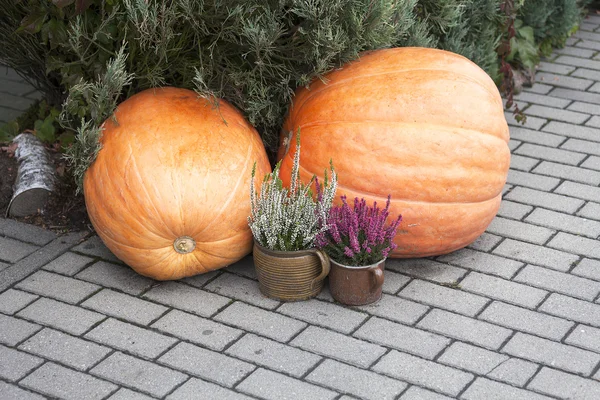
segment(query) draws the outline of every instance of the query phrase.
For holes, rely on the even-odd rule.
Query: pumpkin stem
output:
[[[181,236],[174,241],[173,246],[176,252],[180,253],[181,254],[186,254],[190,253],[195,249],[196,245],[196,243],[193,238],[192,238],[188,236]]]

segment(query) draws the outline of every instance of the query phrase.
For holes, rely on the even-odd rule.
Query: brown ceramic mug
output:
[[[384,280],[384,271],[385,259],[377,263],[366,266],[347,266],[330,260],[331,267],[329,275],[329,286],[332,297],[338,302],[349,305],[364,305],[372,303],[380,299],[382,294],[382,287]]]

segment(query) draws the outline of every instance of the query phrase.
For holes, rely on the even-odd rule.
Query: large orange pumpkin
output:
[[[100,237],[113,253],[140,274],[161,280],[176,279],[220,268],[238,260],[250,252],[253,240],[247,222],[250,211],[249,193],[252,165],[257,162],[257,176],[269,173],[270,167],[264,147],[256,131],[235,108],[224,101],[219,101],[219,107],[189,90],[173,88],[147,89],[119,105],[113,116],[105,121],[101,141],[102,147],[96,159],[84,176],[84,194],[90,219]]]
[[[313,174],[322,174],[331,157],[338,172],[339,194],[362,197],[384,203],[388,194],[392,196],[392,214],[402,213],[403,220],[395,240],[398,245],[393,257],[420,257],[444,254],[468,245],[481,235],[497,213],[510,162],[508,127],[503,112],[502,100],[492,79],[476,65],[464,57],[445,51],[421,48],[398,48],[374,51],[312,83],[309,87],[298,90],[283,129],[279,157],[282,161],[281,179],[289,179],[295,145],[292,135],[300,128],[302,140],[301,177],[306,180]]]

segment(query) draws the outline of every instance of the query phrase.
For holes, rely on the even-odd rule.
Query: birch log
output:
[[[33,214],[44,208],[50,193],[54,190],[55,184],[55,169],[45,148],[39,139],[34,135],[27,133],[21,133],[12,140],[18,145],[15,154],[18,164],[18,170],[15,182],[13,195],[7,210],[7,216],[17,217],[21,217]]]

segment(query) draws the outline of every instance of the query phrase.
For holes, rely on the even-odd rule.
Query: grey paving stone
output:
[[[20,351],[1,345],[0,346],[0,378],[14,382],[20,379],[44,362],[44,360]]]
[[[546,291],[530,287],[510,281],[474,272],[466,277],[461,283],[461,287],[467,291],[476,293],[484,296],[529,308],[535,308],[545,297],[547,293]]]
[[[317,364],[322,358],[312,353],[252,334],[247,334],[226,350],[226,353],[234,357],[277,371],[300,378]]]
[[[461,397],[461,399],[470,400],[479,400],[483,399],[490,400],[504,400],[508,399],[513,400],[550,400],[549,397],[534,393],[526,390],[513,387],[512,386],[497,382],[484,378],[477,378],[475,382],[465,391]]]
[[[163,397],[187,379],[186,375],[174,370],[118,352],[115,352],[91,370],[90,373],[94,375],[138,390],[156,397]]]
[[[538,81],[534,83],[533,87],[529,88],[524,88],[524,92],[542,94],[546,94],[550,92],[554,87],[549,85],[547,85]]]
[[[593,156],[589,156],[581,165],[581,167],[600,171],[600,157]]]
[[[216,293],[220,295],[240,300],[253,305],[268,309],[275,309],[281,304],[280,302],[266,297],[260,292],[258,282],[232,274],[226,273],[221,275],[207,285],[205,286],[205,290]]]
[[[251,400],[252,398],[242,394],[215,384],[194,378],[191,378],[166,398],[168,400],[179,400],[202,399],[236,400]]]
[[[50,396],[68,400],[95,399],[101,400],[118,388],[116,385],[96,378],[81,372],[75,371],[49,362],[43,365],[21,381],[20,385]]]
[[[417,325],[417,327],[438,333],[463,341],[479,345],[494,350],[498,349],[508,337],[512,334],[511,330],[481,321],[460,315],[437,309],[433,309],[430,313],[425,316]]]
[[[593,104],[581,102],[576,101],[567,107],[568,110],[575,111],[592,115],[596,113],[598,109],[599,108],[597,104]],[[598,73],[600,77],[600,72],[598,72]]]
[[[307,376],[306,380],[326,386],[338,391],[352,394],[363,399],[375,400],[394,399],[407,387],[406,383],[397,381],[391,378],[367,371],[331,360],[326,360]]]
[[[594,258],[600,258],[600,247],[597,240],[587,238],[562,232],[559,232],[548,244],[549,247],[560,249],[573,252],[576,251],[581,255]]]
[[[567,195],[597,202],[600,202],[600,188],[573,182],[565,181],[556,189],[556,193],[566,194]]]
[[[565,339],[565,343],[590,350],[600,354],[600,329],[580,324],[569,334],[569,336]]]
[[[514,170],[510,169],[508,173],[507,178],[507,182],[511,184],[516,186],[520,186],[547,191],[551,191],[551,190],[559,185],[560,180],[556,178],[530,173]]]
[[[528,107],[525,111],[525,115],[531,115],[549,119],[567,122],[569,123],[580,124],[586,121],[590,116],[587,114],[544,106],[535,104]]]
[[[567,46],[563,48],[553,49],[553,53],[566,55],[584,58],[591,58],[595,53],[595,51],[574,47]]]
[[[80,307],[70,305],[46,298],[41,298],[30,305],[16,315],[75,335],[81,335],[94,325],[105,318],[104,315],[84,309]]]
[[[562,178],[572,181],[577,182],[594,185],[600,184],[600,172],[596,172],[591,170],[550,162],[544,161],[534,169],[534,173]]]
[[[521,156],[516,154],[512,154],[510,161],[510,168],[514,170],[530,171],[532,169],[540,162],[538,159],[527,157]],[[518,142],[511,139],[511,143],[518,143],[513,149],[511,146],[511,151],[518,146],[522,142]]]
[[[399,379],[407,382],[415,384],[441,392],[455,397],[473,379],[473,375],[456,369],[410,355],[396,351],[391,351],[380,360],[373,368],[373,370]]]
[[[285,303],[276,310],[282,314],[308,322],[308,323],[325,327],[344,333],[349,333],[353,331],[363,322],[368,318],[367,314],[349,309],[338,305],[315,300],[309,300],[309,301]]]
[[[600,43],[596,41],[588,40],[583,39],[577,42],[576,46],[579,47],[595,50],[600,50]]]
[[[391,295],[383,294],[380,300],[374,303],[356,308],[372,315],[376,315],[385,318],[398,322],[412,325],[430,309],[427,306],[407,300]]]
[[[45,270],[60,273],[60,274],[72,276],[79,272],[89,264],[94,261],[92,258],[69,252],[60,256],[56,259],[47,264],[42,267]]]
[[[236,389],[262,399],[273,400],[317,399],[321,400],[331,400],[339,396],[336,392],[299,380],[274,372],[259,368],[238,385]]]
[[[508,278],[512,277],[518,269],[522,267],[523,263],[498,256],[469,249],[462,249],[438,258],[438,261],[445,262],[474,270]],[[496,229],[490,227],[500,218],[495,218],[488,230],[492,229],[491,232],[498,233],[506,228],[498,229],[502,224],[509,225],[512,224],[505,224],[506,221],[517,222],[503,219],[502,218],[500,223],[496,223]]]
[[[566,164],[575,165],[579,164],[586,156],[583,154],[571,151],[559,149],[527,143],[525,143],[517,149],[515,153],[550,161],[555,161]]]
[[[195,287],[200,288],[204,287],[208,281],[212,280],[216,277],[222,274],[222,271],[216,270],[218,271],[212,271],[193,276],[181,279],[181,281]]]
[[[489,299],[453,288],[442,286],[419,280],[414,280],[397,295],[410,299],[437,307],[469,316],[475,316],[489,301]]]
[[[569,137],[582,139],[586,140],[600,142],[600,129],[595,128],[569,124],[564,123],[555,121],[552,121],[542,129],[545,131],[555,133]]]
[[[537,104],[558,108],[564,108],[571,103],[571,100],[562,99],[544,95],[528,92],[524,91],[513,97],[514,98],[525,102]],[[521,128],[511,127],[510,129],[511,137],[521,140],[521,137],[514,137],[514,133],[513,129],[518,130]],[[523,128],[522,130],[529,131]]]
[[[10,263],[14,263],[22,259],[35,251],[39,248],[34,245],[26,243],[16,240],[4,237],[0,237],[0,259]]]
[[[432,359],[450,343],[450,339],[442,336],[411,327],[399,324],[379,318],[373,317],[368,321],[353,335],[357,338],[380,344],[384,346],[400,350],[426,358]]]
[[[127,266],[100,261],[88,267],[76,275],[77,278],[90,282],[96,283],[103,286],[117,289],[129,294],[135,295],[139,295],[155,283],[153,280],[138,274]]]
[[[537,265],[541,265],[550,268],[562,271],[568,271],[579,258],[578,256],[560,251],[541,246],[526,243],[509,239],[507,239],[500,244],[493,252],[494,253],[526,262]]]
[[[283,342],[287,342],[300,331],[306,327],[306,323],[271,311],[267,311],[262,309],[239,302],[235,302],[215,316],[213,319],[263,336]]]
[[[223,269],[225,271],[250,278],[255,280],[259,279],[257,277],[256,270],[254,264],[253,257],[250,255],[245,257],[239,261]]]
[[[133,322],[142,325],[147,325],[161,316],[167,311],[167,307],[149,302],[138,298],[108,289],[104,289],[80,304],[84,307],[115,317]]]
[[[467,273],[467,270],[460,268],[454,267],[441,263],[427,259],[422,258],[420,259],[388,259],[386,262],[386,268],[411,276],[440,283],[452,283],[457,281]]]
[[[0,381],[0,398],[10,400],[42,400],[46,399],[46,398],[36,393],[31,392],[23,389],[15,385]]]
[[[5,345],[13,346],[33,335],[36,332],[42,328],[38,325],[23,320],[0,314],[0,343],[7,344]]]
[[[17,290],[12,289],[8,289],[0,294],[0,312],[11,315],[17,312],[38,298],[38,296],[28,293]]]
[[[450,400],[451,398],[416,386],[411,386],[400,398],[400,400]]]
[[[27,242],[39,246],[43,246],[49,243],[58,236],[53,232],[34,225],[24,223],[9,219],[0,218],[0,236],[6,236],[23,242]]]
[[[516,120],[514,115],[513,115],[512,111],[505,111],[505,118],[508,124],[512,126],[519,126],[531,129],[538,130],[546,124],[547,120],[541,118],[530,116],[526,119],[524,124]]]
[[[589,69],[579,67],[570,75],[572,76],[579,77],[583,78],[597,81],[600,80],[600,71],[591,70]]]
[[[411,278],[401,274],[389,271],[390,270],[384,270],[384,281],[382,289],[382,293],[394,294],[396,293],[409,282]]]
[[[498,325],[525,332],[555,340],[560,341],[574,325],[572,322],[559,318],[496,301],[495,301],[481,313],[478,318]]]
[[[503,200],[501,203],[500,208],[498,212],[498,216],[520,220],[526,215],[530,213],[533,209],[533,207],[528,205],[523,204],[514,202],[507,200]]]
[[[20,349],[60,363],[82,371],[86,371],[105,357],[112,350],[103,346],[71,336],[49,328],[45,328],[19,346]]]
[[[246,362],[209,350],[201,348],[197,346],[181,342],[158,359],[159,362],[172,368],[184,371],[194,376],[211,381],[227,387],[232,387],[256,368],[255,366]]]
[[[538,206],[563,212],[573,213],[579,209],[584,203],[582,200],[545,192],[522,187],[516,187],[511,190],[511,192],[504,196],[506,199],[515,201],[535,206]]]
[[[157,302],[197,314],[206,317],[211,316],[231,302],[231,299],[212,293],[176,282],[164,282],[153,288],[144,294],[144,297]]]
[[[600,95],[594,93],[586,92],[579,90],[574,90],[567,88],[556,88],[549,94],[555,97],[564,98],[572,100],[596,104],[600,104]],[[587,82],[592,82],[594,81],[584,80]],[[578,79],[577,77],[572,79]]]
[[[543,61],[538,64],[538,70],[551,73],[563,75],[567,75],[574,71],[577,68],[572,66],[567,65],[557,64],[550,62]]]
[[[10,264],[2,262],[0,262],[0,271],[1,271],[8,268],[9,266],[10,268]]]
[[[531,265],[527,265],[513,280],[545,289],[554,292],[562,293],[570,296],[590,301],[594,300],[600,292],[600,282],[597,282],[583,278]]]
[[[575,373],[588,375],[593,371],[595,366],[600,362],[600,354],[595,353],[560,343],[518,332],[510,340],[503,348],[502,351],[508,354],[560,369]]]
[[[490,233],[485,232],[478,237],[475,241],[467,247],[471,249],[487,252],[492,250],[503,238]]]
[[[557,58],[553,61],[559,64],[563,64],[573,66],[586,68],[594,70],[600,70],[600,62],[583,58],[564,55],[562,55]],[[581,34],[585,33],[591,35],[596,35],[600,40],[600,34],[596,34],[580,31]]]
[[[570,138],[565,142],[561,145],[561,149],[565,149],[589,154],[600,155],[600,143],[596,142],[588,141],[580,139]]]
[[[487,376],[514,385],[523,387],[538,370],[538,365],[527,361],[516,358],[510,358],[495,368],[494,370],[487,374]]]
[[[72,249],[72,250],[89,256],[96,257],[109,261],[120,263],[121,262],[104,244],[101,239],[97,236],[93,236],[77,246]]]
[[[600,261],[584,258],[577,265],[571,272],[573,274],[584,277],[600,281]]]
[[[33,102],[32,100],[21,96],[17,96],[5,93],[0,96],[0,107],[20,111],[16,115],[18,116],[30,106]]]
[[[74,232],[60,236],[48,244],[0,272],[0,292],[5,290],[15,283],[23,279],[40,268],[45,264],[67,251],[71,247],[85,236],[86,232]]]
[[[563,399],[582,400],[587,400],[600,398],[600,382],[595,381],[590,379],[586,379],[578,376],[544,367],[535,377],[527,388],[543,393]]]
[[[100,286],[61,275],[44,271],[38,271],[16,285],[16,288],[73,304],[77,303],[99,290]]]
[[[440,363],[466,370],[481,375],[485,375],[489,373],[501,364],[509,359],[508,356],[463,343],[459,342],[455,342],[448,348],[445,351],[436,361]]]
[[[363,368],[367,368],[387,351],[386,349],[380,346],[342,334],[314,326],[310,326],[290,342],[291,345],[328,357],[356,365]]]
[[[576,299],[559,294],[552,293],[548,299],[546,299],[539,309],[539,311],[574,321],[598,327],[600,327],[600,304],[595,304],[585,301]]]
[[[138,392],[129,389],[121,388],[111,396],[107,400],[152,400],[153,398]]]
[[[85,339],[90,339],[108,346],[137,355],[143,358],[151,359],[155,358],[177,342],[176,339],[111,318],[110,317],[85,335]]]
[[[586,126],[597,127],[595,128],[600,128],[600,117],[598,116],[593,116],[593,117],[589,119],[586,123]],[[598,85],[598,90],[596,91],[600,93],[600,85]],[[593,88],[594,88],[597,86],[595,85]]]
[[[220,351],[239,338],[243,333],[242,331],[213,321],[177,310],[172,310],[167,314],[153,324],[152,327],[158,330],[192,342],[214,350]]]
[[[593,81],[585,79],[565,76],[556,74],[542,72],[538,72],[536,75],[536,81],[547,84],[553,86],[570,89],[584,90],[593,84]],[[555,96],[554,92],[552,92],[551,95]],[[562,58],[562,56],[558,58]]]

